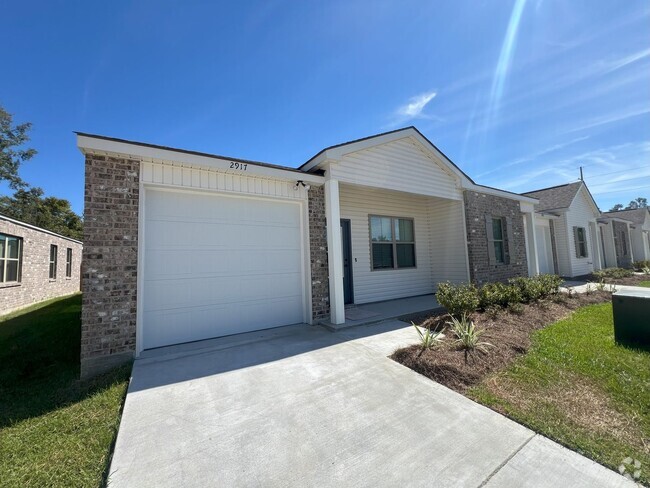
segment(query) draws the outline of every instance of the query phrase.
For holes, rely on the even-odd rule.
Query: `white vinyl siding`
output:
[[[635,261],[650,260],[650,246],[649,242],[650,222],[650,216],[646,213],[645,223],[641,224],[636,224],[634,228],[630,227],[630,237],[633,256]]]
[[[295,182],[269,179],[238,174],[232,174],[199,168],[156,163],[142,162],[141,167],[141,182],[146,183],[188,188],[212,190],[231,193],[279,197],[285,199],[305,199],[307,195],[306,189],[301,186],[295,189]],[[300,180],[300,174],[296,173],[296,180]]]
[[[575,198],[566,216],[568,235],[569,272],[566,276],[579,276],[588,274],[594,271],[593,259],[594,253],[592,247],[593,240],[591,236],[592,228],[589,223],[597,218],[585,189],[581,188]],[[584,228],[585,238],[585,246],[587,253],[586,257],[577,257],[576,252],[576,244],[573,227]]]
[[[430,231],[429,242],[432,266],[432,273],[434,286],[441,282],[448,281],[455,283],[469,282],[469,269],[468,265],[463,202],[438,199],[430,199],[429,205],[430,211]]]
[[[536,235],[538,256],[539,260],[539,271],[543,274],[554,274],[555,272],[550,230],[550,224],[548,219],[537,218],[535,228]]]
[[[340,162],[332,164],[330,168],[332,178],[344,182],[373,187],[454,199],[461,199],[462,195],[458,192],[456,177],[422,150],[417,143],[405,138],[371,148],[351,153],[343,157]]]
[[[354,302],[358,304],[433,293],[439,281],[468,281],[462,206],[462,202],[436,199],[420,196],[358,187],[342,184],[340,190],[341,219],[350,219],[351,226]],[[385,215],[411,218],[414,222],[416,249],[416,268],[383,270],[379,272],[371,270],[369,215]]]

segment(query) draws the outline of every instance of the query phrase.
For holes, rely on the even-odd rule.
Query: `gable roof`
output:
[[[305,171],[309,171],[317,165],[321,156],[334,152],[332,150],[344,148],[349,149],[344,153],[354,152],[377,143],[383,143],[412,135],[424,142],[432,148],[441,156],[445,163],[448,163],[455,171],[474,184],[476,183],[436,146],[414,126],[409,126],[397,129],[341,143],[324,148],[303,164],[298,169]]]
[[[484,185],[478,184],[464,172],[444,153],[414,126],[406,127],[330,146],[320,151],[298,168],[306,172],[314,172],[320,164],[328,160],[337,160],[350,153],[360,151],[377,145],[384,144],[409,137],[421,145],[424,151],[433,155],[446,169],[460,180],[462,188],[495,195],[530,203],[536,203],[535,198],[524,195]]]
[[[583,181],[573,183],[565,184],[528,192],[522,194],[539,200],[536,210],[541,211],[556,210],[569,208],[583,184]]]
[[[410,126],[327,147],[297,168],[212,154],[129,140],[81,132],[76,132],[79,147],[83,153],[88,149],[114,153],[137,155],[142,157],[163,159],[174,156],[172,153],[184,155],[184,159],[200,160],[201,164],[206,164],[206,160],[233,161],[245,163],[259,168],[257,172],[276,173],[280,174],[286,171],[305,175],[306,179],[322,182],[323,170],[318,168],[319,164],[329,159],[335,160],[346,154],[404,138],[410,138],[420,144],[421,148],[433,156],[433,161],[437,160],[446,167],[447,171],[459,179],[461,188],[504,197],[532,204],[537,203],[535,197],[477,184],[415,127]]]
[[[603,215],[624,219],[629,221],[635,224],[644,224],[647,216],[650,212],[650,208],[639,208],[635,209],[627,209],[615,211],[604,212]]]

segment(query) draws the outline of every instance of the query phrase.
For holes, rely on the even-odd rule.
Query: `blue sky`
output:
[[[646,0],[606,1],[584,0],[474,0],[438,2],[394,1],[303,1],[171,2],[160,0],[131,2],[20,1],[3,4],[0,42],[3,47],[3,73],[0,77],[0,103],[20,121],[33,122],[32,145],[40,153],[21,170],[24,178],[55,196],[70,199],[76,212],[83,212],[83,160],[75,145],[75,130],[297,167],[325,146],[413,124],[479,183],[519,192],[577,180],[581,164],[588,184],[602,210],[642,195],[650,198],[650,5]]]

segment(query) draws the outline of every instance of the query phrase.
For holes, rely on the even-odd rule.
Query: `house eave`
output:
[[[226,173],[243,175],[244,174],[267,178],[295,181],[299,180],[309,184],[320,185],[324,184],[325,179],[320,174],[306,173],[294,168],[284,167],[259,162],[221,156],[149,144],[82,133],[77,133],[77,146],[83,154],[90,154],[127,157],[131,159],[148,162],[159,162],[213,169]],[[232,168],[233,163],[239,163],[238,166],[245,165],[245,170]]]

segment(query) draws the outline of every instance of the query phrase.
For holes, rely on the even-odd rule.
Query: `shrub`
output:
[[[434,349],[441,345],[443,341],[444,335],[440,332],[435,332],[428,328],[422,328],[418,326],[412,322],[412,324],[418,334],[420,340],[420,344],[423,350]]]
[[[479,290],[479,305],[482,310],[486,310],[492,307],[507,307],[509,304],[521,302],[522,298],[519,288],[514,286],[496,282],[483,285]]]
[[[555,275],[540,275],[533,277],[519,277],[509,280],[510,284],[518,288],[521,295],[521,302],[526,303],[538,300],[558,293],[560,285],[562,284],[562,279]]]
[[[457,317],[470,313],[478,309],[480,301],[477,288],[472,284],[466,284],[456,285],[449,283],[439,283],[436,296],[439,304],[446,308],[450,315]]]
[[[632,267],[637,271],[641,272],[645,272],[646,269],[650,269],[650,260],[640,260],[642,261],[637,261],[632,263]]]
[[[629,269],[621,268],[606,268],[594,272],[593,275],[600,281],[608,279],[618,279],[633,276],[633,271]]]
[[[455,342],[460,345],[461,348],[467,351],[471,351],[475,349],[481,350],[485,353],[487,347],[492,346],[492,344],[485,342],[481,342],[480,338],[484,331],[476,327],[473,321],[469,320],[466,315],[462,315],[460,319],[452,317],[451,321],[447,322],[447,324],[451,329],[457,338]]]

